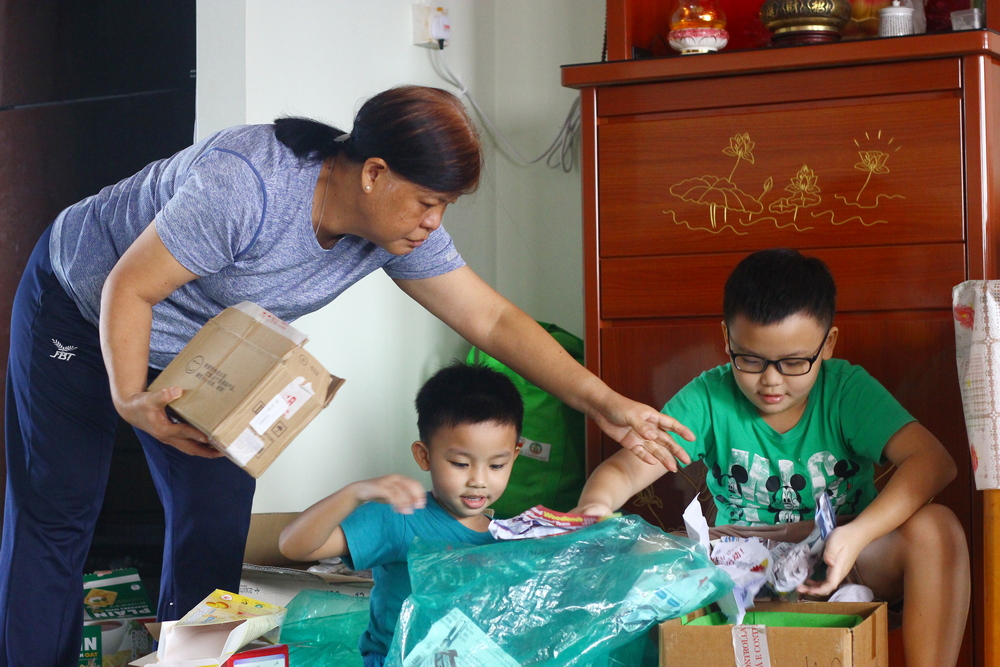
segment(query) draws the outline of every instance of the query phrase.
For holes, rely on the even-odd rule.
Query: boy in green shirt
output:
[[[825,581],[806,581],[798,590],[805,595],[828,596],[846,579],[869,586],[878,598],[892,602],[903,598],[903,637],[907,667],[956,665],[966,623],[971,589],[968,549],[963,528],[951,509],[930,502],[956,475],[956,465],[939,440],[917,422],[876,380],[860,367],[832,358],[839,330],[833,324],[836,290],[832,276],[823,262],[784,248],[753,252],[736,267],[725,285],[723,336],[732,363],[703,373],[674,396],[662,410],[694,431],[695,442],[680,442],[692,459],[703,459],[708,469],[707,485],[718,507],[717,525],[733,525],[737,532],[772,535],[778,524],[810,531],[817,494],[827,493],[838,515],[846,517],[828,537],[823,558],[827,566]],[[661,466],[648,465],[623,450],[598,466],[583,489],[577,512],[606,516],[668,471]],[[898,468],[880,493],[874,488],[874,465],[887,461]]]

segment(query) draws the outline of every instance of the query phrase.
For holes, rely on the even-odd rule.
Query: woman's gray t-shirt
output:
[[[154,218],[158,234],[174,258],[199,278],[182,286],[155,306],[149,365],[163,369],[202,325],[224,308],[249,299],[288,322],[328,304],[356,281],[381,267],[393,279],[419,279],[440,275],[465,265],[444,228],[436,229],[424,244],[407,255],[395,256],[362,238],[348,235],[327,251],[317,243],[312,224],[312,202],[321,164],[302,161],[274,137],[273,125],[249,125],[221,131],[171,157],[151,163],[136,174],[62,211],[53,226],[49,249],[53,268],[63,288],[71,295],[88,321],[98,325],[101,292],[105,279],[123,253]]]

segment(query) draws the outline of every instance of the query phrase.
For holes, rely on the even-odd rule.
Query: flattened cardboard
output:
[[[766,640],[772,667],[798,667],[803,664],[838,665],[845,667],[888,667],[887,605],[881,602],[861,603],[819,602],[757,602],[753,610],[768,611],[790,611],[798,613],[855,614],[863,618],[862,623],[852,628],[797,628],[767,627]],[[660,625],[660,653],[659,664],[663,667],[700,667],[737,664],[733,641],[733,625],[709,626],[685,625],[678,617]],[[703,609],[692,613],[688,617],[698,617],[707,611]]]
[[[183,395],[168,405],[178,417],[206,434],[214,446],[254,477],[259,477],[284,449],[320,411],[328,405],[344,380],[331,374],[302,346],[308,337],[252,302],[241,302],[209,320],[150,386],[150,392],[174,385],[183,389]]]
[[[251,523],[244,558],[243,570],[240,585],[240,594],[285,607],[301,590],[325,590],[358,597],[368,597],[374,582],[370,579],[339,574],[311,573],[305,570],[312,564],[293,561],[282,556],[278,548],[278,538],[282,529],[299,514],[298,513],[256,513],[251,516]]]

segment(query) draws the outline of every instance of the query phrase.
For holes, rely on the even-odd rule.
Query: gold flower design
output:
[[[858,151],[861,161],[853,165],[855,169],[868,172],[866,180],[855,200],[857,202],[870,181],[873,174],[886,174],[890,172],[889,168],[886,166],[886,162],[890,155],[882,151],[874,150]]]
[[[776,213],[793,213],[793,220],[797,220],[798,209],[813,206],[822,202],[819,194],[818,177],[807,165],[803,165],[797,173],[790,180],[790,184],[784,189],[792,194],[787,197],[781,198],[769,204],[769,211]]]
[[[745,160],[754,165],[755,159],[752,151],[756,145],[750,138],[748,133],[743,133],[730,137],[730,145],[723,149],[723,153],[737,158],[736,162],[728,178],[731,180],[740,160]]]

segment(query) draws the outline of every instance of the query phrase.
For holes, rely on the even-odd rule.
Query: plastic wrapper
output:
[[[490,522],[489,529],[494,538],[499,540],[528,539],[558,535],[592,525],[600,520],[599,517],[559,512],[540,505],[537,505],[516,516],[509,519],[498,519]]]
[[[712,549],[712,560],[729,574],[735,585],[733,591],[735,610],[726,609],[728,615],[735,624],[741,623],[746,609],[753,606],[754,600],[761,588],[767,583],[771,567],[772,554],[763,542],[757,538],[740,538],[727,536],[715,543]]]
[[[974,482],[978,490],[1000,489],[1000,280],[974,280],[961,283],[953,289],[953,314],[955,322],[956,352],[957,368],[969,445]]]
[[[362,667],[363,663],[358,646],[359,640],[369,624],[369,599],[365,597],[353,597],[333,591],[302,590],[288,604],[285,621],[280,636],[280,642],[288,644],[290,664],[300,667]]]
[[[546,666],[611,666],[615,650],[632,643],[655,623],[687,613],[719,598],[733,587],[730,577],[712,563],[704,549],[690,539],[668,535],[637,517],[612,518],[573,532],[543,539],[510,541],[489,545],[456,549],[437,543],[416,540],[410,550],[409,565],[413,593],[404,603],[386,665],[400,667],[431,667],[437,664]]]
[[[768,574],[768,583],[775,592],[783,594],[792,592],[809,577],[824,551],[826,538],[836,526],[836,518],[827,495],[823,493],[816,497],[815,526],[806,539],[796,544],[782,543],[772,549],[773,560],[772,567]]]

